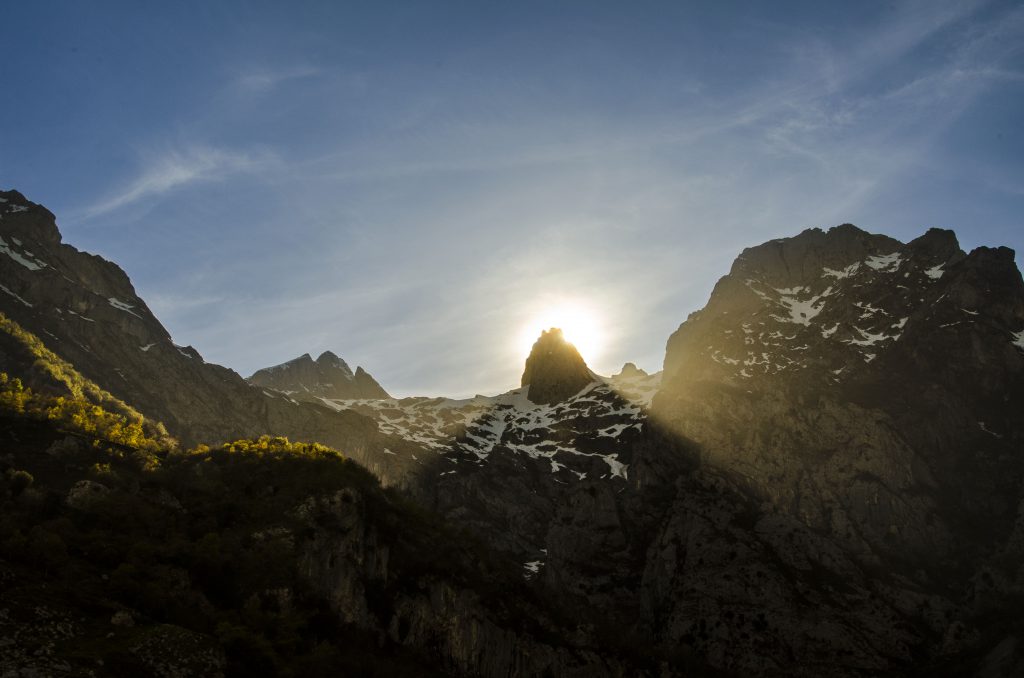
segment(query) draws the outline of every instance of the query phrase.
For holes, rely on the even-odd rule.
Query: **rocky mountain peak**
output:
[[[950,263],[954,263],[965,257],[965,253],[961,249],[955,233],[951,230],[935,228],[930,228],[925,234],[913,240],[907,244],[907,249],[915,253],[932,259]]]
[[[971,333],[991,331],[993,351],[1003,352],[1020,319],[1021,282],[1011,249],[981,247],[965,255],[951,230],[933,229],[907,244],[886,236],[870,234],[849,224],[826,230],[815,229],[745,250],[717,285],[707,306],[684,323],[669,341],[665,367],[670,377],[684,369],[691,379],[724,378],[736,385],[757,377],[783,377],[828,384],[885,373],[910,356],[920,359],[922,347],[941,344],[952,353]],[[1006,360],[1016,359],[1011,351]]]
[[[638,367],[632,362],[626,362],[623,366],[619,373],[613,376],[613,379],[622,378],[626,379],[649,376],[646,371]]]
[[[25,196],[16,190],[4,191],[0,190],[0,222],[3,222],[3,232],[27,241],[52,246],[60,244],[61,236],[57,227],[55,216],[44,207],[28,200]]]
[[[349,372],[350,370],[346,362],[331,351],[325,351],[316,360],[317,364],[327,366],[340,367]]]
[[[808,229],[793,237],[772,240],[755,247],[745,249],[734,262],[730,275],[738,277],[760,280],[783,286],[802,283],[819,278],[824,269],[841,270],[872,255],[890,253],[904,246],[901,242],[887,236],[872,234],[851,224],[843,224],[824,231],[818,228]]]
[[[533,346],[530,354],[526,361],[521,386],[530,386],[528,398],[536,404],[551,404],[562,401],[577,393],[595,378],[575,346],[566,340],[560,328],[552,328],[543,332]]]
[[[251,384],[280,391],[299,398],[316,399],[320,397],[334,399],[368,399],[389,398],[388,394],[373,377],[359,367],[354,374],[345,361],[331,351],[325,351],[314,361],[308,353],[290,361],[255,372],[248,380]]]

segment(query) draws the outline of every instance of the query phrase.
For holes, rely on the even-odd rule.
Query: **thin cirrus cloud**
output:
[[[238,76],[234,82],[235,86],[241,90],[259,93],[267,92],[288,81],[297,80],[314,77],[322,73],[322,69],[311,66],[296,66],[288,68],[263,68],[250,70]]]
[[[230,151],[207,146],[188,146],[182,149],[173,149],[156,154],[148,158],[137,175],[106,197],[82,210],[82,217],[88,219],[108,214],[120,209],[157,198],[175,190],[195,184],[222,180],[233,175],[265,169],[274,162],[273,156],[263,153],[247,153]]]

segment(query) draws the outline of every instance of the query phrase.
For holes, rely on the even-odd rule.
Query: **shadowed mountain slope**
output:
[[[378,399],[391,397],[361,366],[353,373],[346,362],[328,350],[314,361],[308,354],[279,365],[259,370],[246,380],[251,384],[280,391],[299,399],[307,399],[320,397],[336,399]]]

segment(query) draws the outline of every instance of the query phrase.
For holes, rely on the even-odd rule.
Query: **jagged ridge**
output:
[[[365,399],[390,398],[388,394],[373,377],[360,367],[353,373],[346,362],[328,350],[314,361],[308,353],[279,365],[259,370],[246,380],[250,383],[261,387],[274,389],[298,398]]]

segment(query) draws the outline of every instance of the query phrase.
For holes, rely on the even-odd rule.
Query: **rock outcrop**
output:
[[[561,329],[552,328],[544,331],[535,343],[527,359],[521,381],[521,386],[529,386],[528,398],[534,403],[550,405],[564,400],[577,393],[588,384],[594,381],[594,376],[575,347],[565,340]]]
[[[385,399],[390,397],[374,378],[360,367],[353,373],[346,362],[328,350],[314,361],[308,353],[282,364],[259,370],[246,380],[251,384],[280,391],[298,399],[322,398],[337,399]]]

